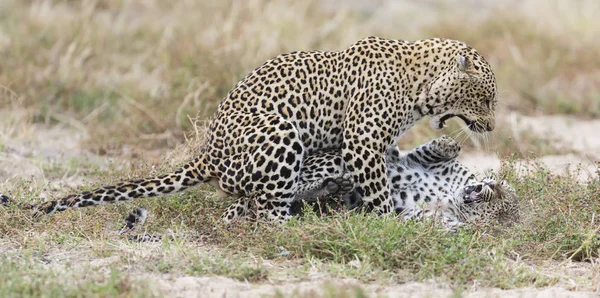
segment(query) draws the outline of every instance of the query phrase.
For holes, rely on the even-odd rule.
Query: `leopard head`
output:
[[[499,181],[487,178],[480,181],[466,185],[458,191],[463,203],[460,206],[461,212],[467,221],[482,221],[486,222],[493,221],[499,222],[503,224],[511,224],[520,220],[520,216],[518,210],[518,197],[515,189],[508,184],[504,179]]]
[[[447,120],[454,117],[462,119],[471,131],[479,133],[495,130],[495,110],[498,102],[496,79],[491,67],[485,59],[473,49],[464,45],[453,50],[447,59],[446,63],[442,63],[441,70],[437,75],[427,86],[422,96],[427,98],[422,102],[426,103],[420,108],[423,112],[431,117],[430,124],[434,129],[440,129],[444,127]]]

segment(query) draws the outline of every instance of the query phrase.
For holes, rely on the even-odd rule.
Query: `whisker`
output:
[[[453,131],[448,134],[449,135],[454,138],[456,138],[461,131],[462,129],[462,127],[459,127],[459,128]]]
[[[484,150],[487,154],[490,150],[488,149],[490,149],[489,138],[489,134],[486,132],[483,133],[484,145]]]
[[[460,142],[459,140],[459,144],[462,146],[469,138],[470,140],[470,135],[471,131],[467,128],[463,127],[463,129],[461,131],[461,137],[462,135]]]
[[[487,151],[486,136],[484,131],[483,133],[478,134],[478,138],[482,143],[482,148],[484,152],[488,152]]]
[[[474,145],[477,150],[481,151],[481,145],[478,139],[478,135],[480,134],[475,133],[470,130],[468,130],[468,134],[469,138],[470,139],[472,144]]]
[[[459,126],[456,130],[451,133],[455,135],[453,136],[457,138],[462,134],[463,128]]]
[[[458,133],[456,137],[457,137],[457,139],[463,138],[466,134],[465,130],[463,130],[465,129],[461,127],[459,132]]]
[[[460,144],[458,145],[461,145],[461,139],[463,135],[463,133],[461,130],[458,135],[455,138],[456,142]]]

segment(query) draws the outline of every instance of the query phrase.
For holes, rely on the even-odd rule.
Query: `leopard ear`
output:
[[[459,70],[464,73],[471,76],[475,76],[479,74],[480,72],[474,68],[473,61],[472,63],[471,59],[465,56],[459,54],[456,56],[456,60]]]

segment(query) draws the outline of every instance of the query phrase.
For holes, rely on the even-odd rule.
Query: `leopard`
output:
[[[521,218],[517,191],[505,180],[498,178],[497,174],[488,172],[478,179],[476,174],[458,160],[462,147],[452,138],[445,135],[418,146],[404,155],[397,146],[389,148],[386,154],[386,172],[396,215],[400,216],[403,220],[421,220],[425,218],[439,219],[445,228],[455,232],[459,227],[469,223],[491,224],[496,223],[509,226],[519,222]],[[326,203],[328,207],[341,205],[345,209],[354,209],[362,203],[347,195],[353,191],[352,177],[344,177],[344,166],[337,166],[343,163],[343,157],[340,150],[323,151],[312,158],[313,165],[305,171],[304,184],[305,188],[303,193],[299,193],[296,210],[300,210],[305,203]],[[342,177],[345,179],[335,179],[331,177]]]
[[[152,177],[130,180],[74,194],[34,206],[36,214],[48,214],[74,207],[82,207],[173,194],[205,182],[214,186],[221,195],[237,198],[221,217],[224,222],[246,217],[250,201],[255,207],[257,216],[272,221],[284,221],[292,217],[291,207],[295,200],[305,159],[313,152],[330,149],[341,149],[345,169],[355,183],[354,196],[365,204],[366,210],[384,214],[393,212],[394,206],[386,173],[385,151],[421,119],[428,117],[430,126],[439,130],[445,126],[448,119],[457,117],[463,120],[471,132],[482,133],[495,130],[495,111],[498,101],[496,78],[490,65],[479,52],[464,42],[442,38],[431,38],[412,41],[371,36],[360,40],[342,50],[315,51],[297,51],[276,56],[250,72],[233,87],[221,101],[209,121],[203,143],[193,159],[172,172]]]
[[[425,218],[438,218],[446,229],[453,232],[466,223],[498,223],[506,225],[512,225],[520,220],[517,191],[504,180],[499,180],[491,173],[478,180],[475,174],[458,160],[461,150],[460,146],[452,137],[442,136],[417,147],[403,156],[399,147],[391,147],[386,154],[386,173],[388,177],[396,215],[405,220],[421,220]],[[310,155],[306,159],[300,182],[292,208],[294,214],[301,214],[305,204],[309,204],[320,212],[327,211],[322,206],[353,210],[363,204],[351,195],[355,188],[353,179],[345,170],[341,150],[324,150]],[[148,212],[144,207],[137,207],[125,217],[125,225],[121,231],[130,231],[141,225],[147,220]],[[153,235],[134,235],[129,238],[135,241],[157,241],[161,237]],[[10,198],[0,195],[0,204],[11,204]],[[35,205],[25,204],[26,209],[35,209]]]
[[[386,167],[396,215],[404,221],[411,220],[421,221],[427,218],[439,221],[444,229],[451,232],[457,232],[460,227],[468,223],[485,224],[499,224],[507,226],[520,222],[521,217],[517,192],[506,180],[500,179],[492,172],[485,173],[480,179],[466,166],[458,160],[462,148],[453,138],[444,135],[419,146],[403,155],[398,146],[390,148],[386,154]],[[345,172],[341,150],[324,150],[308,156],[301,177],[300,189],[292,208],[298,214],[302,214],[305,205],[311,205],[319,215],[329,215],[332,208],[336,211],[345,210],[356,210],[362,203],[350,195],[354,189],[354,180]],[[143,224],[147,217],[147,210],[138,207],[126,217],[125,226],[131,230]],[[157,241],[160,237],[141,236],[135,235],[130,238],[136,241]]]

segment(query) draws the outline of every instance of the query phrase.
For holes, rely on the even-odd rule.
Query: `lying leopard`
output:
[[[477,180],[475,174],[457,160],[461,150],[458,143],[448,136],[443,136],[420,146],[403,156],[395,145],[387,151],[386,160],[387,174],[396,213],[407,219],[430,217],[440,218],[447,227],[453,230],[466,222],[496,222],[511,224],[519,220],[517,192],[504,180],[498,181],[491,177]],[[318,201],[328,203],[342,198],[344,207],[351,209],[357,207],[362,202],[350,200],[354,197],[346,195],[352,190],[345,179],[334,179],[330,177],[344,177],[344,168],[338,165],[343,162],[341,152],[333,150],[317,155],[306,161],[312,172],[306,174],[304,183],[314,185],[306,188],[298,197],[308,203]],[[314,170],[318,168],[321,164],[324,174]]]
[[[172,194],[205,182],[214,185],[221,193],[240,198],[224,213],[223,220],[227,221],[246,215],[248,203],[255,202],[257,215],[272,220],[284,220],[292,216],[291,209],[308,155],[321,150],[340,149],[346,170],[355,183],[354,195],[370,209],[382,213],[393,212],[394,206],[386,173],[385,155],[388,148],[420,119],[429,116],[432,128],[441,129],[447,119],[460,117],[474,133],[491,131],[495,128],[494,113],[498,100],[495,76],[490,66],[476,50],[459,41],[438,38],[410,41],[368,37],[341,51],[303,51],[280,55],[266,62],[237,83],[221,102],[209,123],[205,142],[194,160],[171,173],[160,176],[125,182],[69,196],[35,206],[40,213],[51,213],[73,207],[81,207]]]

